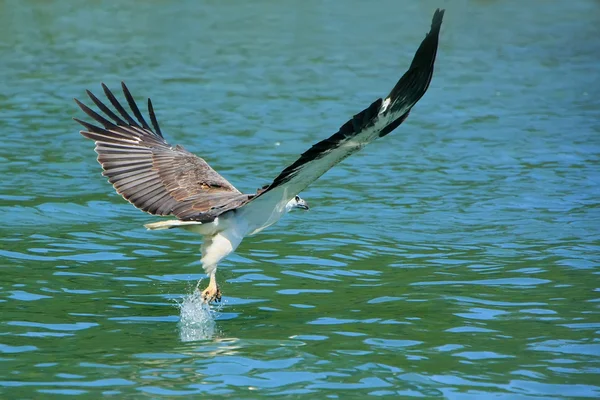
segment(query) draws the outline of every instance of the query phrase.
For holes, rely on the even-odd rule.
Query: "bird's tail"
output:
[[[143,226],[149,230],[160,230],[169,229],[186,226],[191,225],[199,225],[203,223],[196,221],[192,221],[170,220],[162,221],[146,224]]]

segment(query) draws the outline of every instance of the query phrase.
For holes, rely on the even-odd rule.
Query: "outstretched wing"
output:
[[[268,187],[247,204],[243,209],[267,207],[268,203],[274,210],[280,210],[295,196],[335,165],[371,142],[390,133],[406,119],[412,108],[425,93],[432,78],[438,45],[438,41],[444,10],[437,9],[433,17],[430,31],[422,42],[415,55],[408,71],[403,75],[387,97],[383,100],[378,99],[343,125],[334,135],[314,145],[297,160],[281,172]]]
[[[201,158],[189,152],[179,145],[171,147],[163,137],[151,102],[148,98],[148,110],[152,127],[147,123],[126,86],[122,83],[123,92],[135,119],[130,115],[107,87],[102,84],[105,95],[117,113],[112,110],[89,91],[86,92],[92,101],[105,116],[98,113],[75,99],[80,108],[100,125],[95,125],[75,118],[85,129],[79,132],[85,137],[95,141],[95,150],[98,155],[97,159],[103,169],[103,173],[119,194],[139,209],[154,215],[173,215],[181,219],[209,222],[222,213],[239,206],[248,200],[249,196],[241,194],[238,190],[214,170]]]

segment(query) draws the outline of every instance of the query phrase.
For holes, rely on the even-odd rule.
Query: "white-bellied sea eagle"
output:
[[[122,90],[133,117],[103,83],[103,90],[113,110],[88,91],[88,95],[101,113],[96,112],[76,99],[77,104],[95,123],[74,119],[84,127],[81,134],[95,142],[95,150],[104,175],[120,195],[142,211],[159,216],[172,216],[176,218],[144,225],[151,230],[182,228],[202,235],[201,260],[203,268],[210,278],[209,286],[201,293],[204,302],[219,301],[222,295],[216,279],[217,264],[235,250],[246,236],[255,234],[278,221],[283,215],[295,208],[308,209],[307,202],[299,197],[299,193],[335,165],[373,141],[390,133],[406,119],[412,108],[425,93],[432,78],[438,45],[438,39],[444,11],[437,9],[434,14],[430,31],[420,45],[407,72],[403,75],[387,97],[378,99],[343,125],[336,133],[312,146],[274,179],[272,183],[251,194],[242,193],[214,170],[201,158],[187,151],[179,145],[172,146],[164,139],[151,102],[148,98],[149,125],[143,116],[126,86],[122,83]]]

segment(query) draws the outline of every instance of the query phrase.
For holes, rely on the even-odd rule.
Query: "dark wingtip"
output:
[[[410,67],[412,68],[422,63],[425,65],[430,63],[433,65],[436,56],[439,38],[439,36],[445,10],[437,8],[432,18],[431,29],[417,50]]]
[[[73,98],[73,99],[78,106],[84,111],[88,107],[84,105],[81,101],[76,98]]]
[[[431,29],[432,32],[436,30],[439,31],[440,28],[443,21],[443,18],[445,11],[444,9],[439,9],[438,7],[434,13],[432,20]]]
[[[444,10],[440,9],[436,9],[432,18],[431,28],[423,40],[415,53],[409,69],[400,79],[388,96],[391,102],[391,106],[387,110],[402,111],[402,115],[399,124],[407,116],[403,114],[408,111],[417,103],[427,90],[432,79],[437,52],[441,25],[443,20]],[[390,133],[385,130],[385,134]]]
[[[162,133],[156,117],[156,115],[150,98],[147,99],[147,103],[148,111],[150,116],[151,122],[155,130],[155,133],[162,138],[163,138],[163,134]]]
[[[121,85],[123,92],[131,110],[138,121],[142,128],[147,130],[152,132],[152,130],[145,120],[136,103],[132,95],[127,87],[122,80]]]

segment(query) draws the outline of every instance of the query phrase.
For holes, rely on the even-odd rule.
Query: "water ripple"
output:
[[[0,306],[0,390],[2,398],[48,398],[61,396],[131,398],[195,397],[386,398],[515,399],[600,398],[598,333],[600,222],[599,207],[600,99],[592,89],[598,87],[599,7],[595,0],[538,4],[514,1],[453,3],[446,12],[434,78],[428,92],[399,129],[336,166],[301,194],[312,205],[309,213],[294,212],[257,236],[248,238],[217,269],[224,303],[206,307],[193,287],[205,276],[200,263],[200,236],[174,230],[153,233],[142,226],[155,218],[135,210],[109,187],[95,160],[93,145],[81,138],[71,117],[82,117],[72,100],[103,81],[115,88],[124,79],[140,103],[151,95],[166,139],[202,156],[243,192],[255,192],[312,144],[336,131],[342,123],[388,90],[407,65],[438,4],[382,0],[377,8],[368,2],[105,2],[56,0],[52,2],[13,2],[0,13],[0,97],[2,144],[0,148]]]

